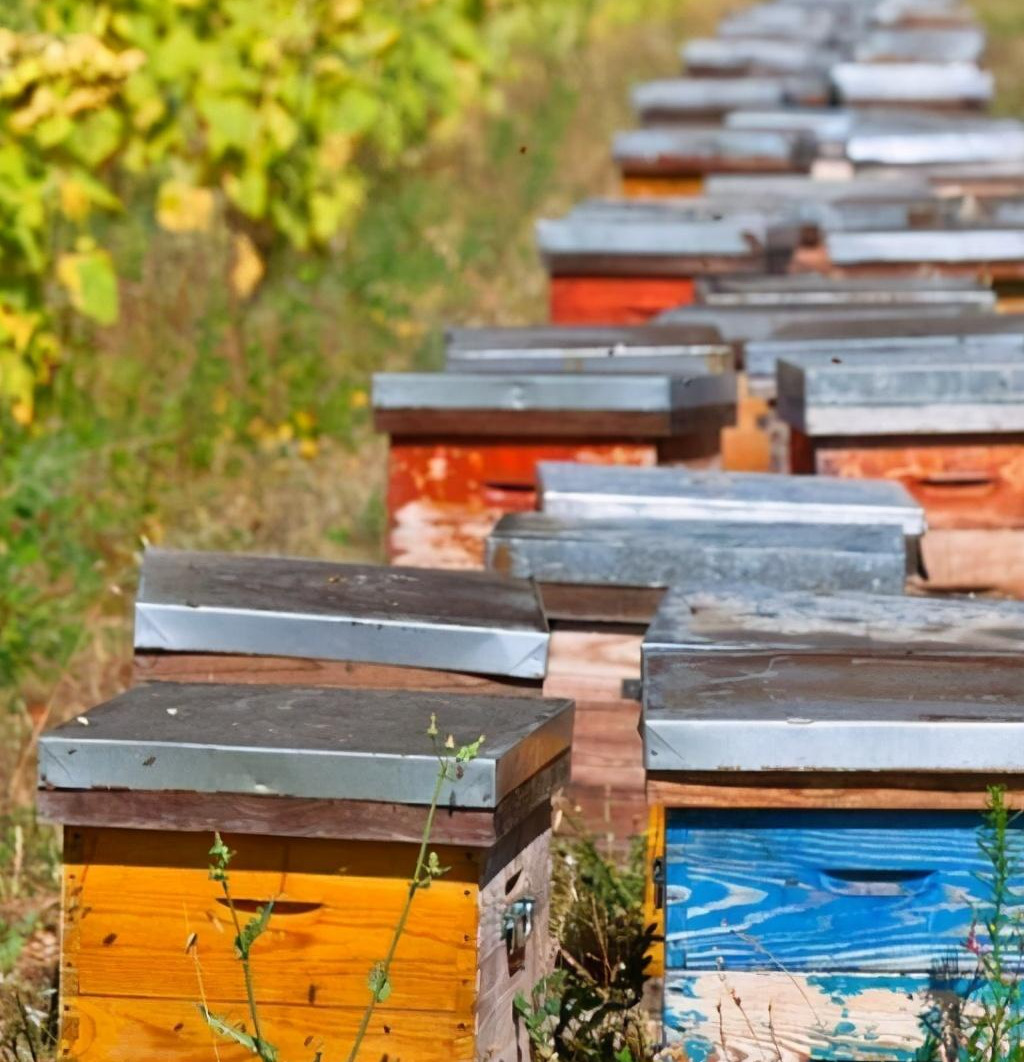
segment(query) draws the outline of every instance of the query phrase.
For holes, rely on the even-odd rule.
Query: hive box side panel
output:
[[[679,306],[692,304],[695,300],[695,284],[691,277],[638,276],[634,277],[590,276],[554,276],[550,282],[550,320],[556,324],[580,324],[635,325],[645,323],[663,311]]]
[[[193,1022],[197,1003],[204,998],[213,1012],[244,1016],[245,986],[240,963],[234,954],[231,915],[218,884],[208,879],[209,835],[126,830],[68,828],[66,832],[62,1019],[65,1056],[87,1059],[154,1057],[188,1059],[209,1053],[209,1036]],[[385,955],[406,894],[416,846],[242,836],[225,838],[237,853],[230,870],[231,893],[240,917],[246,920],[271,899],[275,904],[269,927],[252,950],[255,987],[268,1039],[299,1054],[307,1036],[324,1036],[339,1052],[355,1029],[367,1001],[368,970]],[[477,904],[481,857],[465,850],[441,848],[438,856],[452,868],[444,879],[417,896],[392,969],[393,993],[387,1002],[388,1022],[375,1022],[376,1036],[394,1036],[386,1050],[420,1058],[471,1058],[477,959]]]
[[[392,437],[389,453],[388,472],[389,555],[393,563],[422,567],[475,569],[484,567],[485,541],[495,524],[506,513],[532,510],[536,505],[536,465],[542,461],[564,461],[603,465],[654,466],[658,459],[658,448],[654,442],[596,442],[592,440],[482,439],[453,444],[450,440]]]
[[[488,694],[501,696],[540,695],[539,682],[423,668],[301,658],[231,654],[180,653],[136,651],[134,662],[134,681],[208,682],[213,683],[322,686],[334,688],[393,690],[399,688],[445,693]]]
[[[937,529],[1006,529],[1024,527],[1024,444],[959,445],[951,441],[943,445],[911,446],[851,446],[847,448],[815,447],[815,470],[818,474],[863,479],[886,479],[902,483],[927,512],[929,527]]]
[[[485,1062],[513,1062],[530,1057],[529,1039],[525,1029],[517,1018],[514,1005],[517,994],[529,999],[533,987],[553,970],[554,945],[549,936],[550,910],[551,848],[550,811],[546,806],[542,811],[544,827],[539,834],[519,849],[481,889],[479,895],[479,962],[476,1025],[477,1058]],[[505,940],[504,918],[511,905],[528,899],[533,901],[532,924],[523,948],[511,956]]]
[[[909,1062],[918,1057],[925,1037],[923,1019],[955,1006],[967,985],[956,982],[945,982],[930,975],[796,974],[785,972],[732,973],[714,971],[696,974],[675,972],[666,976],[664,1017],[667,1040],[682,1045],[691,1062],[734,1059],[771,1059],[775,1062],[806,1062],[809,1058],[864,1062]]]

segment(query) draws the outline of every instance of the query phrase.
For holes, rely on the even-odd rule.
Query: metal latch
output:
[[[510,972],[515,972],[525,964],[525,951],[526,943],[533,931],[533,917],[536,901],[532,898],[522,898],[509,905],[505,911],[502,925]]]
[[[654,897],[654,908],[661,911],[665,905],[666,884],[665,867],[664,859],[661,857],[656,857],[652,862],[652,878]]]

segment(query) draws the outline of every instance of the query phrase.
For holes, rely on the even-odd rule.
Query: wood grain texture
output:
[[[130,829],[156,829],[213,835],[214,830],[267,836],[357,841],[420,843],[428,811],[427,807],[364,801],[327,800],[225,793],[213,794],[175,791],[43,790],[37,793],[37,812],[44,820],[68,825]],[[548,806],[551,793],[569,780],[569,758],[566,754],[541,769],[503,799],[494,811],[441,808],[435,817],[432,833],[433,842],[485,849],[493,846],[541,806]]]
[[[558,583],[543,583],[538,586],[545,614],[549,619],[581,622],[649,625],[659,606],[665,590],[658,588],[578,585]]]
[[[962,947],[986,890],[978,879],[987,864],[976,843],[981,815],[957,812],[701,811],[670,810],[666,820],[667,885],[666,966],[670,969],[707,970],[752,970],[775,967],[793,972],[856,971],[927,973],[955,955],[971,970],[973,957]]]
[[[926,510],[929,527],[936,529],[1007,529],[1024,527],[1024,444],[1000,444],[995,436],[987,445],[961,445],[956,440],[946,439],[913,446],[860,446],[855,439],[845,448],[815,445],[815,470],[818,474],[863,479],[885,479],[901,483]]]
[[[577,276],[553,276],[550,281],[550,321],[555,324],[643,324],[664,310],[694,303],[695,287],[692,277],[636,276],[626,277]]]
[[[208,837],[152,831],[70,830],[66,850],[63,965],[71,995],[195,1001],[199,991],[194,958],[185,945],[195,932],[205,995],[219,1004],[238,1005],[245,999],[241,967],[234,953],[230,914],[217,883],[208,880]],[[231,868],[232,897],[247,915],[273,898],[275,907],[268,930],[253,950],[256,990],[261,1004],[308,1010],[307,1028],[316,1029],[315,1008],[360,1008],[365,1004],[367,972],[385,954],[407,890],[406,878],[415,864],[415,846],[282,840],[238,835],[224,838],[237,853]],[[460,849],[438,848],[442,864],[453,867],[446,876],[416,897],[406,934],[398,947],[389,1007],[435,1014],[457,1014],[471,1026],[476,985],[479,857]]]
[[[682,1046],[690,1062],[877,1062],[912,1062],[924,1041],[923,1017],[954,1007],[967,985],[927,975],[795,974],[780,972],[722,972],[688,973],[674,972],[666,977],[664,1008],[666,1039]]]
[[[866,775],[805,772],[795,773],[776,772],[759,774],[647,773],[647,797],[651,804],[674,808],[728,808],[885,810],[889,809],[981,811],[985,808],[990,777],[874,773]],[[1001,776],[999,782],[1007,787],[1007,803],[1015,809],[1024,809],[1024,776]]]
[[[925,585],[928,589],[947,591],[992,591],[1024,599],[1024,530],[941,530],[927,532],[922,543],[922,557],[926,576]]]
[[[639,733],[640,704],[622,697],[623,681],[639,679],[642,633],[625,630],[556,630],[552,634],[548,676],[545,682],[546,696],[566,696],[576,700],[571,779],[566,796],[585,826],[621,852],[628,848],[631,838],[643,832],[646,815],[642,745]]]
[[[68,997],[63,1007],[60,1058],[69,1062],[215,1062],[251,1062],[252,1056],[242,1048],[216,1040],[198,1012],[195,992],[180,1000],[113,997]],[[396,1062],[475,1062],[473,1027],[464,1016],[400,1009],[389,1004],[376,1010],[360,1055],[365,1060]],[[327,1059],[347,1058],[363,1009],[266,1005],[260,1010],[264,1036],[278,1047],[283,1059],[311,1059],[319,1049]],[[218,1008],[211,1003],[210,1011],[240,1021],[245,1018],[243,1006]]]
[[[229,654],[171,653],[135,651],[133,676],[135,681],[207,682],[213,683],[320,686],[353,689],[413,689],[434,692],[477,694],[503,696],[539,696],[541,683],[532,680],[489,676],[424,668],[288,657]]]
[[[651,411],[558,409],[554,410],[461,409],[410,409],[376,410],[373,424],[378,432],[396,435],[442,435],[455,437],[482,438],[501,436],[543,437],[552,439],[589,437],[598,440],[667,438],[676,433],[676,421],[670,411]]]
[[[547,829],[524,846],[504,866],[501,872],[479,891],[478,976],[476,1010],[476,1057],[483,1062],[516,1062],[530,1057],[530,1048],[525,1029],[515,1016],[514,1001],[519,993],[528,998],[533,987],[553,969],[554,949],[549,934],[551,861],[550,856],[551,832]],[[525,898],[534,901],[532,928],[521,955],[510,961],[503,930],[504,917],[509,905]]]
[[[536,502],[536,465],[542,461],[567,461],[591,464],[654,466],[657,462],[657,447],[651,442],[604,442],[587,439],[529,439],[517,438],[464,440],[396,437],[391,440],[388,463],[389,556],[394,563],[426,567],[453,568],[483,568],[485,541],[497,520],[506,513],[534,509]]]

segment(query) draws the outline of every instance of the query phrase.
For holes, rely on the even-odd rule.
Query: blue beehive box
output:
[[[923,1042],[923,1020],[938,1005],[962,997],[977,964],[965,945],[987,893],[978,876],[987,867],[976,840],[988,784],[1002,782],[1019,801],[1024,747],[1024,695],[1019,658],[1024,641],[1024,604],[843,594],[816,595],[722,588],[669,594],[645,638],[643,731],[649,800],[663,809],[660,850],[652,868],[653,898],[665,925],[663,1018],[667,1040],[682,1045],[689,1059],[743,1057],[912,1060]]]

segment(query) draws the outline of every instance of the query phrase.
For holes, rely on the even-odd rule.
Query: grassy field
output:
[[[237,306],[226,293],[227,245],[217,239],[168,235],[137,213],[120,219],[107,236],[124,276],[121,319],[115,327],[78,336],[82,356],[61,367],[39,437],[0,454],[0,712],[0,1060],[45,1055],[56,954],[57,856],[53,832],[33,823],[34,741],[43,727],[74,715],[123,688],[129,678],[130,612],[139,549],[144,543],[290,553],[346,559],[381,559],[385,444],[369,427],[368,376],[374,369],[439,365],[444,324],[532,323],[545,317],[545,280],[533,249],[532,220],[615,187],[607,151],[611,129],[628,122],[627,88],[636,79],[677,70],[677,41],[711,27],[724,6],[717,0],[691,4],[687,15],[658,18],[653,4],[642,24],[599,26],[582,45],[537,40],[506,74],[502,106],[483,109],[453,139],[425,154],[403,175],[379,180],[360,224],[339,254],[325,262],[287,261],[264,285],[254,305]]]

